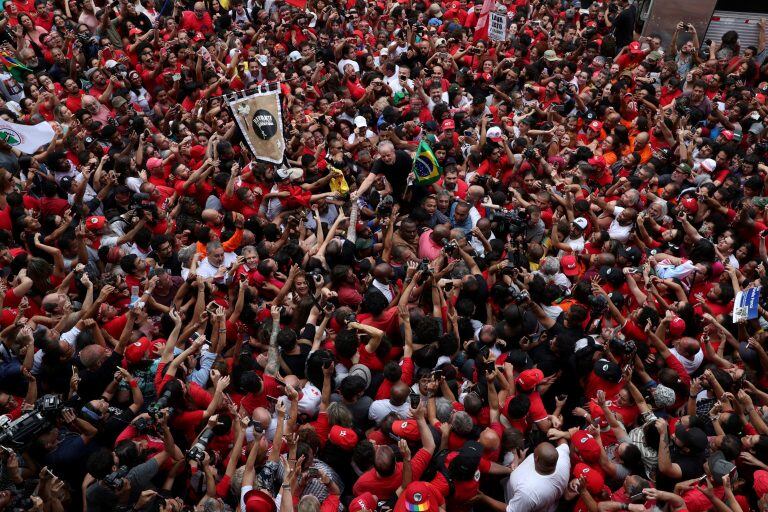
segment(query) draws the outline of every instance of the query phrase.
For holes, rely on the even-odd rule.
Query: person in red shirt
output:
[[[193,11],[183,11],[181,18],[181,26],[182,30],[187,30],[207,35],[213,33],[213,23],[211,17],[206,8],[204,2],[196,2],[193,7]]]

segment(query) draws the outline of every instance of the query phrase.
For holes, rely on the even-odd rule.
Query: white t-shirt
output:
[[[614,206],[614,218],[609,227],[608,232],[611,239],[619,241],[623,243],[629,239],[632,229],[632,224],[625,226],[620,225],[617,219],[624,210],[623,207]]]
[[[218,267],[214,267],[209,261],[207,257],[200,262],[197,268],[196,273],[204,278],[213,277],[218,272]],[[225,252],[223,262],[221,266],[228,267],[236,260],[237,256],[234,252]]]
[[[529,455],[512,473],[507,483],[506,489],[507,499],[507,512],[553,512],[557,507],[558,501],[563,494],[569,481],[570,469],[570,452],[568,444],[560,444],[557,449],[559,455],[554,472],[548,475],[542,475],[536,472],[533,454]]]
[[[407,401],[400,406],[394,406],[389,399],[383,399],[372,402],[369,410],[369,418],[377,424],[379,424],[389,413],[394,412],[401,419],[408,419],[408,416],[410,408],[410,403]]]
[[[338,67],[339,71],[343,76],[344,72],[344,68],[347,64],[351,64],[356,73],[359,73],[360,69],[359,65],[356,61],[349,59],[343,59],[338,62]]]

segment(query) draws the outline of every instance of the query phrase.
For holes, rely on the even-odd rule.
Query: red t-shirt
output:
[[[392,475],[388,476],[379,475],[374,468],[371,469],[362,474],[354,485],[353,490],[354,495],[358,496],[366,492],[370,492],[375,495],[381,500],[385,500],[390,498],[395,495],[395,491],[399,488],[402,482],[402,470],[403,464],[398,462]],[[412,481],[418,480],[431,459],[431,454],[423,448],[418,450],[411,460]]]

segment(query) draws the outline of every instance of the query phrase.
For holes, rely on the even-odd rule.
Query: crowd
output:
[[[0,511],[261,512],[455,512],[768,511],[768,292],[757,296],[757,315],[732,314],[738,293],[768,284],[768,133],[766,21],[759,20],[759,46],[743,46],[736,31],[705,42],[683,19],[669,44],[636,33],[637,7],[626,0],[505,0],[507,39],[489,40],[488,0],[302,1],[3,0],[0,15],[0,119],[17,124],[49,123],[56,137],[33,154],[22,154],[5,133],[0,143]],[[255,160],[227,104],[226,95],[266,84],[279,87],[286,150],[283,166]],[[426,185],[411,173],[416,149],[426,141],[441,169],[439,180]]]

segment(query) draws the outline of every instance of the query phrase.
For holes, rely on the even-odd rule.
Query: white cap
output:
[[[386,48],[382,48],[379,52],[379,56],[388,56],[388,49]]]
[[[265,67],[266,66],[268,65],[268,57],[265,55],[259,55],[258,57],[258,61],[260,65]]]
[[[588,223],[586,219],[582,217],[577,217],[579,218],[574,219],[573,224],[577,225],[580,229],[584,230],[588,227]]]
[[[716,167],[716,163],[715,160],[711,159],[706,159],[699,163],[699,168],[704,171],[709,173],[710,172],[714,171]]]
[[[501,138],[502,134],[502,132],[501,128],[497,126],[493,126],[486,131],[486,137],[489,139],[497,139]]]
[[[276,171],[277,175],[282,179],[299,180],[303,175],[303,170],[300,168],[281,168]]]
[[[368,124],[366,119],[362,116],[356,116],[354,119],[354,126],[358,128],[367,127]]]
[[[106,68],[110,68],[114,67],[118,65],[118,62],[112,59],[105,61],[105,66]]]
[[[442,46],[447,44],[447,42],[445,38],[437,38],[435,42],[435,47]]]
[[[300,52],[295,50],[288,55],[288,60],[291,62],[295,62],[299,60],[301,60],[302,56]]]

